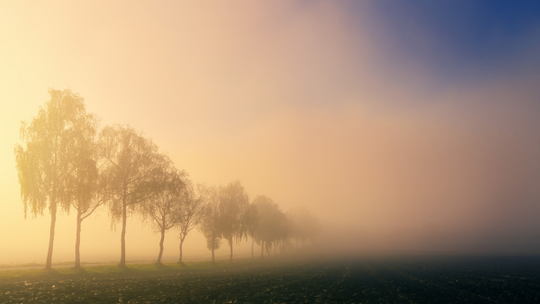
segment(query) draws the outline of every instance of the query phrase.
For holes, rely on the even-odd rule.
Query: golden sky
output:
[[[540,210],[540,131],[538,101],[537,70],[538,31],[516,42],[515,52],[506,57],[500,71],[492,74],[475,71],[476,65],[463,72],[468,77],[447,78],[443,68],[436,69],[427,61],[409,59],[383,25],[385,21],[369,1],[351,8],[346,2],[306,1],[150,1],[40,2],[0,1],[0,230],[0,245],[0,263],[44,261],[48,236],[48,216],[24,219],[23,206],[20,200],[13,147],[19,140],[20,121],[29,121],[48,99],[47,88],[70,89],[85,98],[87,110],[100,116],[102,124],[128,124],[144,133],[172,158],[178,168],[186,170],[194,181],[220,186],[239,178],[251,197],[268,195],[285,210],[295,206],[306,206],[337,231],[354,231],[353,247],[385,246],[389,248],[457,252],[497,252],[513,246],[518,253],[539,253],[538,234]],[[119,231],[111,231],[106,209],[101,214],[83,222],[82,259],[115,259],[119,252]],[[127,226],[127,259],[158,254],[158,236],[134,219]],[[59,219],[53,261],[72,261],[75,219],[66,215]],[[431,49],[437,42],[435,37],[411,24],[414,42]],[[185,254],[209,254],[197,233],[187,240]],[[168,233],[165,256],[177,256],[177,236]]]

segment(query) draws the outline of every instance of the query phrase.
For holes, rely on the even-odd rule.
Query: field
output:
[[[302,259],[296,258],[249,259],[237,260],[233,265],[223,262],[213,265],[207,262],[193,262],[183,266],[172,264],[159,268],[151,264],[132,265],[129,269],[123,270],[113,266],[93,266],[80,273],[68,268],[50,274],[42,270],[0,270],[0,303],[540,303],[540,258],[530,257],[499,258],[495,257],[456,258],[428,257],[346,258],[316,258]]]

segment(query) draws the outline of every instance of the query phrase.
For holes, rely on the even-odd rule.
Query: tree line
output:
[[[210,186],[194,183],[185,171],[177,169],[168,156],[158,151],[158,147],[149,139],[127,125],[106,126],[100,129],[97,116],[86,112],[83,98],[70,90],[49,90],[50,99],[38,112],[31,122],[23,122],[19,133],[24,145],[16,144],[14,149],[25,219],[29,211],[33,216],[44,215],[46,208],[51,216],[49,241],[45,268],[51,270],[56,219],[59,209],[68,213],[76,211],[75,268],[81,268],[80,249],[82,222],[102,206],[108,209],[113,225],[121,224],[121,253],[119,267],[126,267],[126,223],[129,216],[139,215],[160,233],[159,251],[156,264],[161,264],[164,247],[165,232],[175,228],[179,234],[179,263],[183,263],[183,244],[189,232],[196,228],[203,234],[214,261],[214,251],[220,248],[222,241],[226,241],[230,248],[230,261],[232,261],[234,244],[243,239],[252,239],[251,253],[253,258],[255,242],[261,247],[261,257],[278,249],[287,251],[316,237],[319,227],[317,219],[306,209],[297,209],[285,214],[268,196],[257,196],[251,201],[240,181],[234,181],[224,186]]]

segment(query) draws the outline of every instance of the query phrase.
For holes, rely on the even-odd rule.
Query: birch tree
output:
[[[70,160],[68,164],[67,183],[69,186],[67,191],[70,207],[76,210],[75,268],[80,270],[80,247],[81,239],[82,221],[92,215],[95,210],[106,202],[108,198],[108,194],[103,191],[104,186],[107,182],[102,174],[100,174],[100,168],[103,162],[99,156],[99,152],[96,135],[97,131],[97,119],[91,115],[87,115],[86,119],[81,119],[78,125],[71,130],[70,140],[67,146],[68,151],[67,155]]]
[[[141,212],[144,218],[150,221],[153,227],[160,233],[159,252],[156,263],[156,265],[162,265],[162,259],[164,247],[165,232],[178,225],[178,214],[180,213],[182,202],[182,197],[185,190],[185,173],[178,171],[168,157],[162,155],[161,166],[161,173],[156,175],[154,180],[150,181],[149,187],[153,187],[156,194],[141,204]]]
[[[261,257],[263,257],[265,248],[269,254],[271,249],[271,248],[288,237],[288,233],[287,220],[285,214],[280,210],[278,205],[273,202],[273,200],[265,196],[257,196],[253,201],[253,205],[257,206],[258,216],[258,225],[255,231],[255,238],[261,246]]]
[[[188,181],[187,180],[183,195],[176,214],[176,221],[179,232],[180,243],[179,246],[179,264],[183,264],[182,257],[183,259],[183,244],[189,232],[199,225],[200,222],[205,210],[205,203],[207,199],[207,188],[203,185],[194,186],[192,182]]]
[[[67,182],[70,158],[67,147],[73,139],[71,136],[73,128],[77,128],[78,124],[85,121],[87,117],[83,98],[68,89],[62,91],[49,89],[50,100],[45,105],[39,109],[38,114],[30,123],[23,122],[20,131],[21,139],[25,141],[23,145],[16,144],[15,148],[16,166],[18,173],[18,178],[21,188],[21,196],[24,206],[25,219],[29,210],[35,216],[44,215],[44,211],[47,207],[51,217],[47,255],[45,268],[51,271],[56,219],[59,206],[65,210],[69,209],[68,183]]]
[[[230,262],[232,262],[233,254],[233,240],[241,240],[245,233],[245,228],[242,222],[242,217],[249,204],[249,199],[248,195],[239,181],[235,181],[222,188],[221,186],[220,193],[220,228],[223,238],[227,240],[230,247]]]
[[[246,241],[248,236],[252,239],[251,253],[253,259],[254,257],[254,246],[256,233],[259,223],[259,219],[258,210],[256,205],[252,203],[253,204],[249,204],[242,217],[242,223],[245,229]]]
[[[137,210],[137,205],[152,197],[156,192],[152,187],[148,187],[149,184],[160,171],[160,157],[157,151],[157,146],[150,140],[145,138],[131,127],[127,126],[116,125],[105,127],[100,134],[100,147],[107,163],[104,173],[108,182],[106,191],[112,196],[108,202],[110,214],[114,225],[119,221],[121,222],[121,255],[119,265],[121,267],[126,267],[126,252],[125,241],[127,217],[133,214]]]
[[[199,224],[198,229],[205,237],[207,242],[207,248],[211,250],[212,256],[212,263],[215,263],[215,250],[220,248],[221,242],[220,219],[220,198],[219,189],[215,187],[208,187],[206,192],[207,194],[207,201],[201,220]]]

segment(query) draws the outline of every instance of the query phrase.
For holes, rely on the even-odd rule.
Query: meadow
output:
[[[301,258],[296,257],[262,259],[240,259],[231,264],[225,261],[218,261],[215,265],[209,262],[193,262],[182,265],[170,263],[158,268],[153,264],[134,264],[125,269],[110,265],[87,266],[83,272],[78,272],[71,268],[57,268],[52,273],[41,269],[0,270],[0,303],[536,303],[540,302],[540,258],[531,257],[363,257],[326,258],[322,257]]]

